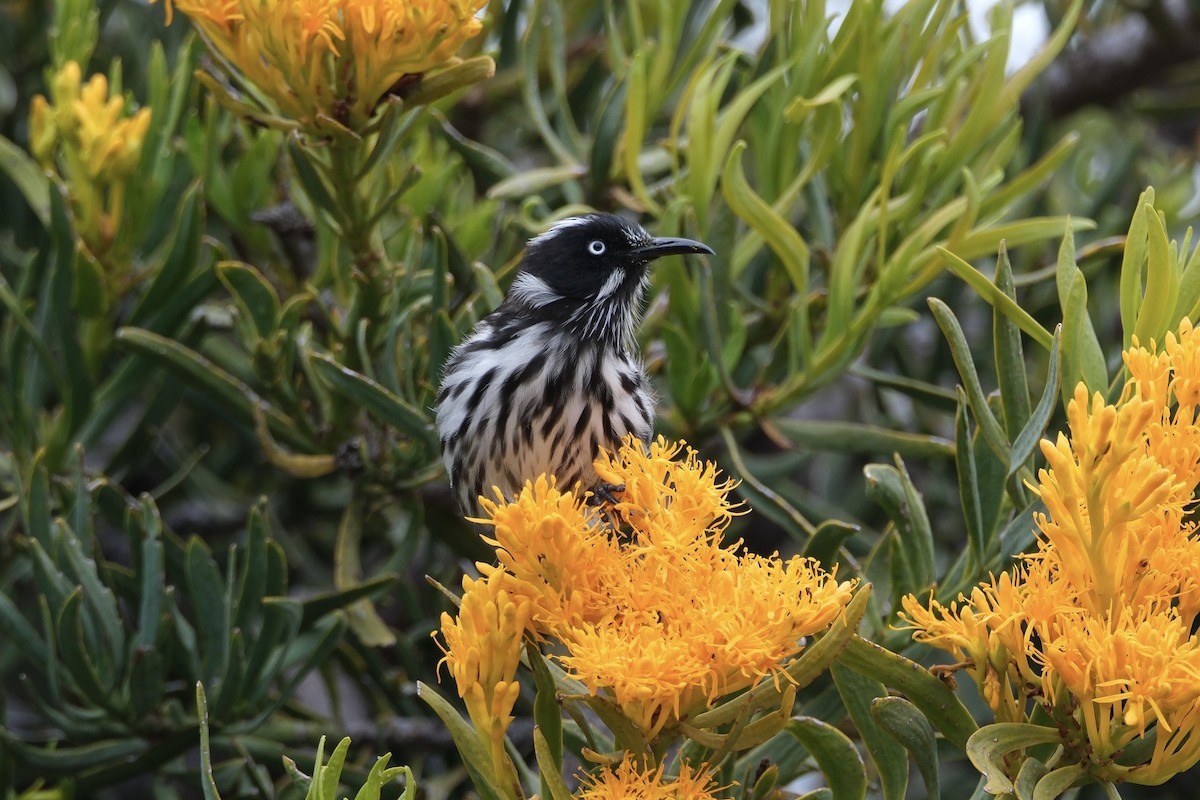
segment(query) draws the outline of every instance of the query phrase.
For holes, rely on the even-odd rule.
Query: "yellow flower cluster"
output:
[[[656,769],[641,769],[633,758],[626,758],[615,769],[606,767],[597,774],[586,776],[582,787],[574,796],[582,800],[712,800],[714,790],[711,779],[704,771],[691,769],[685,762],[681,764],[679,776],[671,780],[663,780],[663,765]]]
[[[31,151],[44,168],[59,171],[67,183],[76,217],[76,228],[93,255],[100,256],[107,252],[120,228],[126,185],[138,164],[151,117],[150,108],[142,108],[129,117],[122,96],[110,96],[108,81],[103,74],[95,74],[84,85],[79,64],[73,61],[65,63],[50,84],[51,100],[38,94],[31,103],[30,133]]]
[[[1200,607],[1200,541],[1190,512],[1200,474],[1200,434],[1196,414],[1200,399],[1200,335],[1185,318],[1177,335],[1169,332],[1161,349],[1141,346],[1135,338],[1123,357],[1130,376],[1120,399],[1112,406],[1078,386],[1068,409],[1069,435],[1041,443],[1048,466],[1039,472],[1039,491],[1048,513],[1039,515],[1040,545],[1012,574],[1003,574],[947,607],[935,602],[925,609],[911,596],[903,602],[915,638],[949,651],[964,660],[1000,721],[1022,721],[1027,695],[1040,698],[1094,777],[1155,785],[1200,761],[1200,639],[1193,635]],[[1154,728],[1154,751],[1143,764],[1119,764],[1114,760],[1125,747]]]
[[[796,557],[789,560],[737,552],[737,545],[722,546],[722,534],[735,511],[727,496],[733,481],[722,480],[712,463],[702,463],[693,451],[660,439],[647,448],[635,442],[597,460],[596,467],[603,480],[626,486],[621,500],[609,513],[623,521],[623,532],[606,523],[599,510],[544,477],[528,484],[514,500],[483,501],[499,565],[477,565],[489,583],[499,580],[510,595],[529,601],[530,635],[554,643],[550,656],[594,695],[615,706],[650,739],[702,710],[720,696],[746,688],[768,675],[781,676],[787,660],[802,649],[804,638],[835,622],[852,595],[853,582],[838,582],[811,560]]]
[[[280,113],[308,130],[322,130],[338,125],[360,131],[384,94],[404,76],[415,76],[448,62],[466,40],[478,35],[483,25],[475,16],[487,0],[167,0],[168,21],[173,7],[190,18],[202,32],[211,46],[275,104]]]
[[[475,729],[490,749],[493,764],[500,764],[504,757],[504,735],[513,718],[510,713],[521,690],[515,678],[521,654],[523,635],[529,623],[530,602],[525,598],[515,597],[505,590],[501,573],[496,573],[490,578],[481,580],[463,579],[463,599],[457,618],[443,613],[441,629],[445,641],[443,662],[455,680],[458,693],[464,700]]]

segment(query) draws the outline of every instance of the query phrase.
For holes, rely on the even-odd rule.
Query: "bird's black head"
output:
[[[687,239],[653,237],[637,224],[612,214],[596,213],[561,220],[544,233],[531,240],[510,293],[534,308],[559,303],[578,306],[634,306],[640,298],[645,285],[647,264],[655,259],[672,254],[697,253],[713,253],[712,249],[702,243]]]

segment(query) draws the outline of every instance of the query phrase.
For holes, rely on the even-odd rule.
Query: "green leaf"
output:
[[[1012,321],[1023,332],[1047,350],[1051,345],[1052,335],[1000,288],[966,261],[943,247],[937,247],[937,251],[942,257],[950,271],[965,282],[997,311]]]
[[[1009,442],[1001,425],[992,412],[979,379],[971,351],[956,316],[944,302],[935,297],[930,297],[927,302],[948,343],[974,416],[982,434],[995,453],[1003,460],[1008,460],[1010,452]]]
[[[22,149],[5,137],[0,136],[0,168],[6,173],[22,194],[29,206],[43,226],[49,228],[50,224],[50,180],[38,164]]]
[[[986,789],[990,794],[1012,793],[1015,787],[1008,775],[1008,765],[1005,757],[1010,753],[1035,745],[1061,742],[1061,735],[1055,729],[1027,723],[994,723],[980,728],[967,739],[965,750],[972,763],[987,779]]]
[[[889,699],[886,687],[882,684],[834,662],[830,670],[839,694],[876,768],[884,800],[904,800],[908,782],[908,763],[905,749],[876,724],[873,715],[874,704],[883,699]]]
[[[866,493],[868,498],[882,507],[896,526],[898,545],[905,554],[908,567],[908,586],[894,587],[901,592],[921,593],[935,582],[936,577],[932,531],[922,498],[912,483],[902,460],[897,455],[895,467],[879,464],[868,464],[863,471],[867,482]]]
[[[1088,772],[1082,764],[1070,764],[1049,772],[1038,781],[1035,787],[1032,800],[1053,800],[1059,797],[1072,787],[1082,782],[1088,778]]]
[[[839,658],[840,663],[899,691],[921,710],[938,731],[952,744],[961,749],[965,747],[968,739],[977,729],[977,725],[954,691],[921,665],[858,636],[853,636],[847,643]]]
[[[273,287],[250,265],[234,262],[223,262],[216,265],[219,278],[234,297],[239,309],[252,323],[260,339],[271,339],[279,328],[280,303]]]
[[[1056,280],[1063,319],[1061,338],[1062,358],[1062,391],[1064,406],[1072,399],[1078,384],[1082,381],[1090,392],[1107,390],[1108,377],[1104,356],[1088,312],[1088,295],[1085,277],[1076,265],[1073,235],[1069,233],[1064,237],[1059,253],[1056,270]]]
[[[1125,240],[1120,273],[1120,310],[1123,334],[1123,349],[1129,349],[1143,300],[1142,292],[1143,278],[1143,268],[1147,259],[1148,245],[1149,216],[1156,215],[1153,206],[1155,193],[1153,187],[1148,187],[1139,197]]]
[[[588,174],[585,166],[573,165],[536,168],[518,172],[494,184],[487,192],[488,199],[521,199],[581,178]]]
[[[192,386],[205,392],[216,402],[246,423],[253,424],[255,404],[263,405],[268,423],[273,434],[295,447],[307,448],[310,444],[299,430],[299,425],[275,408],[266,405],[251,388],[197,352],[175,341],[147,330],[125,327],[117,331],[116,340],[123,346],[151,359],[187,380]]]
[[[0,740],[13,756],[18,759],[23,768],[37,770],[50,775],[74,779],[83,771],[104,764],[138,758],[150,748],[145,740],[135,738],[107,739],[78,746],[66,746],[60,745],[46,748],[31,746],[0,727]]]
[[[914,434],[871,425],[831,420],[807,420],[784,416],[772,418],[769,423],[773,429],[804,450],[863,454],[886,455],[897,453],[906,457],[925,459],[942,459],[952,457],[955,452],[954,444],[938,436]]]
[[[164,697],[165,683],[165,667],[162,653],[155,647],[140,647],[133,650],[130,660],[130,669],[128,677],[128,689],[130,696],[130,708],[135,718],[143,718],[147,715],[158,711]]]
[[[418,439],[431,451],[436,451],[437,443],[429,419],[418,410],[373,380],[340,364],[330,356],[319,352],[312,352],[312,362],[318,372],[338,391],[363,408],[380,422],[393,427]]]
[[[570,800],[573,796],[566,784],[561,773],[561,764],[556,758],[552,748],[540,727],[535,727],[534,732],[535,751],[542,787],[542,797],[548,797],[554,800]]]
[[[174,327],[174,322],[164,312],[169,300],[178,294],[190,275],[201,265],[201,255],[205,223],[205,208],[199,183],[192,183],[179,199],[179,209],[171,226],[170,245],[130,317],[131,324],[148,327],[166,333]]]
[[[993,313],[993,337],[997,376],[997,384],[1001,389],[1001,398],[1005,431],[1010,442],[1016,437],[1020,429],[1028,420],[1030,413],[1028,382],[1019,326],[1009,317],[994,308]],[[994,283],[998,291],[1016,302],[1012,271],[1006,247],[1002,244],[998,256]]]
[[[427,703],[448,729],[463,762],[482,800],[503,800],[502,796],[496,788],[499,784],[492,768],[490,755],[481,738],[470,724],[432,687],[422,682],[417,682],[417,695]]]
[[[207,702],[202,682],[197,682],[195,691],[198,726],[199,726],[201,765],[200,766],[200,779],[204,800],[221,800],[215,781],[213,773],[211,747],[209,731]]]
[[[291,133],[287,140],[287,150],[297,178],[306,195],[317,210],[323,212],[327,219],[340,219],[339,207],[323,177],[318,170],[319,163],[311,151],[302,144],[297,133]]]
[[[333,751],[327,762],[314,768],[313,785],[310,789],[310,794],[315,788],[316,797],[331,800],[335,800],[339,794],[338,790],[341,774],[344,767],[349,747],[351,741],[349,737],[343,737]]]
[[[287,650],[295,640],[301,625],[303,610],[298,601],[282,597],[266,597],[262,603],[263,620],[247,659],[246,673],[253,682],[245,693],[248,701],[256,702],[263,697],[282,668]]]
[[[962,388],[958,387],[959,402],[955,417],[956,469],[961,503],[968,536],[968,549],[974,565],[982,564],[986,550],[982,506],[979,481],[967,414],[968,403]]]
[[[1059,360],[1061,348],[1061,327],[1055,329],[1054,341],[1050,351],[1045,387],[1037,405],[1024,426],[1013,442],[1008,469],[1008,477],[1014,476],[1034,453],[1056,407],[1060,389],[1060,373]]]
[[[1141,301],[1133,333],[1144,347],[1152,341],[1161,343],[1167,330],[1179,322],[1169,318],[1175,308],[1179,287],[1179,271],[1172,258],[1166,230],[1160,215],[1151,207],[1145,210],[1148,225],[1147,238],[1148,249],[1145,293]]]
[[[559,688],[541,651],[533,644],[527,644],[525,649],[528,661],[534,674],[536,693],[534,704],[534,720],[537,732],[545,746],[545,754],[540,749],[538,753],[539,768],[541,775],[541,792],[543,796],[555,795],[554,776],[560,779],[563,767],[563,734],[562,707],[558,696]]]
[[[66,599],[59,614],[56,624],[59,653],[60,659],[82,694],[92,703],[103,708],[110,708],[111,686],[102,686],[91,653],[85,643],[85,632],[81,611],[83,590],[78,586]]]
[[[839,800],[860,800],[866,796],[867,782],[865,767],[857,750],[847,736],[835,727],[819,719],[801,716],[793,719],[786,725],[785,730],[802,744],[814,758],[825,777],[833,796]]]
[[[838,552],[846,540],[861,530],[859,526],[836,520],[827,520],[820,524],[803,549],[803,555],[816,560],[827,567],[836,562]]]
[[[925,783],[926,795],[934,800],[940,799],[940,777],[936,738],[934,730],[924,715],[906,698],[893,696],[880,696],[871,702],[871,714],[875,721],[911,754]]]
[[[338,529],[334,554],[334,586],[343,592],[360,584],[362,573],[360,550],[362,531],[360,500],[355,495],[345,507]],[[345,612],[351,629],[364,645],[371,647],[390,647],[396,643],[395,635],[378,614],[369,596],[364,594],[346,607]],[[385,585],[390,585],[394,581],[389,579]],[[383,576],[392,579],[397,576]]]
[[[186,550],[186,568],[188,591],[199,633],[202,681],[211,685],[224,671],[227,665],[230,630],[230,611],[226,603],[227,597],[224,582],[207,546],[198,536],[189,540]]]
[[[302,627],[308,627],[322,617],[351,605],[361,599],[379,597],[394,587],[401,577],[393,574],[384,574],[360,583],[350,585],[343,589],[315,594],[306,598],[300,605],[302,609]]]
[[[47,652],[45,643],[35,629],[28,622],[6,592],[0,592],[0,629],[4,629],[7,640],[32,664],[40,668],[47,661]]]

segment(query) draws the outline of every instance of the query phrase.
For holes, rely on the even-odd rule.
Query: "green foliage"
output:
[[[765,688],[709,711],[703,755],[728,754],[719,777],[750,797],[775,797],[805,772],[822,771],[836,796],[904,797],[911,755],[929,795],[964,796],[972,789],[938,768],[934,736],[966,753],[994,790],[1011,791],[993,765],[1030,743],[1015,729],[992,741],[946,684],[918,667],[925,655],[892,627],[901,595],[951,600],[1031,545],[1040,439],[1061,427],[1060,401],[1081,381],[1101,393],[1120,386],[1119,345],[1162,338],[1184,315],[1200,315],[1200,262],[1190,234],[1172,240],[1191,182],[1139,119],[1092,111],[1065,127],[1022,118],[1021,95],[1070,40],[1082,4],[1064,6],[1045,50],[1014,73],[1006,70],[1013,11],[1002,6],[981,38],[953,0],[912,0],[886,12],[882,2],[736,2],[493,0],[462,61],[382,100],[365,129],[322,139],[279,124],[241,95],[181,19],[164,28],[162,6],[100,0],[8,3],[0,13],[0,171],[0,673],[0,791],[8,796],[186,795],[200,777],[205,796],[341,797],[339,783],[365,798],[400,792],[443,796],[488,783],[456,705],[433,690],[438,653],[427,637],[447,599],[429,584],[449,584],[482,550],[476,533],[452,511],[431,419],[442,363],[467,330],[500,302],[525,240],[557,218],[594,208],[629,212],[657,233],[696,236],[717,250],[713,258],[658,266],[642,341],[659,399],[659,430],[688,440],[742,481],[738,491],[755,512],[731,531],[762,548],[806,553],[876,586],[796,663],[798,694]],[[83,241],[79,173],[33,156],[29,105],[69,60],[108,77],[112,96],[153,112],[109,248],[96,253]],[[528,791],[563,798],[568,750],[603,752],[608,733],[588,715],[562,719],[550,666],[535,658],[536,690],[517,712],[539,726],[512,746],[542,773],[522,773]],[[346,738],[324,763],[323,734],[336,729],[404,753],[405,768],[349,757]],[[286,758],[322,738],[311,778]],[[1066,787],[1075,775],[1029,773],[1026,786]]]

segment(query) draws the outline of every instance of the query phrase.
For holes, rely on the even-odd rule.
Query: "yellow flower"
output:
[[[415,76],[447,63],[467,39],[477,36],[483,25],[475,16],[487,0],[174,0],[172,5],[192,20],[217,52],[274,103],[279,112],[308,130],[329,130],[331,123],[361,130],[384,94],[405,75]],[[171,17],[172,0],[167,0],[168,21]]]
[[[524,633],[530,622],[530,604],[526,598],[511,593],[507,588],[508,577],[500,571],[477,581],[464,576],[461,606],[456,617],[443,612],[440,629],[446,645],[438,644],[445,655],[440,664],[445,664],[455,680],[458,693],[464,700],[473,724],[491,750],[494,765],[498,767],[504,761],[504,735],[513,718],[511,712],[521,688],[515,677],[520,658]]]
[[[499,566],[478,565],[488,575],[504,574],[531,601],[538,634],[561,643],[550,655],[593,694],[611,701],[650,738],[705,707],[720,696],[741,690],[769,675],[782,675],[788,659],[801,650],[804,638],[831,625],[850,600],[854,582],[839,583],[810,559],[783,560],[738,552],[738,544],[723,546],[721,537],[734,509],[727,495],[734,483],[721,477],[713,464],[701,462],[694,451],[659,439],[648,450],[634,440],[595,462],[601,478],[627,487],[613,514],[628,522],[629,534],[612,531],[596,511],[571,494],[560,492],[548,478],[529,483],[514,500],[485,501],[486,523],[493,526]]]
[[[1160,349],[1142,347],[1136,338],[1123,357],[1131,375],[1117,403],[1109,404],[1080,385],[1068,407],[1069,434],[1041,444],[1048,466],[1039,472],[1038,490],[1048,511],[1035,517],[1042,535],[1036,549],[1015,572],[998,577],[947,608],[934,602],[926,609],[910,597],[903,600],[904,617],[916,638],[947,650],[965,661],[1000,720],[1025,721],[1027,697],[1041,697],[1071,752],[1095,779],[1157,784],[1200,761],[1200,640],[1194,634],[1200,609],[1200,541],[1190,514],[1200,473],[1200,427],[1195,423],[1200,396],[1200,339],[1186,318]],[[1154,733],[1154,752],[1140,764],[1115,761],[1135,740]]]
[[[481,563],[476,566],[486,575],[498,570],[507,572],[513,580],[520,583],[533,605],[533,618],[541,632],[556,634],[563,626],[572,627],[598,621],[613,613],[602,588],[611,580],[620,580],[624,566],[620,549],[610,529],[602,525],[595,509],[569,492],[558,491],[553,477],[543,476],[532,482],[510,503],[498,494],[499,502],[481,498],[482,506],[489,518],[477,520],[493,526],[493,537],[484,540],[496,548],[498,567]]]
[[[44,167],[58,170],[67,184],[76,218],[76,228],[93,255],[102,257],[108,252],[120,228],[126,186],[140,159],[144,140],[151,120],[151,109],[143,108],[128,116],[123,97],[110,95],[106,76],[96,73],[83,85],[80,66],[74,61],[65,64],[51,82],[52,100],[36,95],[31,106],[31,144],[35,156]]]
[[[718,789],[705,771],[698,769],[694,770],[685,763],[681,763],[678,777],[664,781],[662,764],[656,769],[641,768],[632,757],[628,757],[615,768],[604,767],[596,775],[585,775],[582,788],[572,796],[582,800],[710,800]]]

